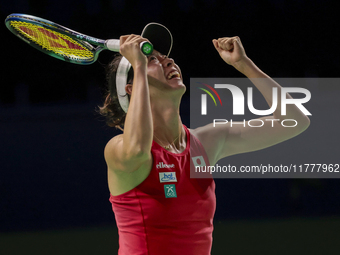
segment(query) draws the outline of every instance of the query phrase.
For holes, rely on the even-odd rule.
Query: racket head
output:
[[[50,21],[30,15],[22,14],[11,14],[6,18],[5,23],[7,27],[11,32],[30,45],[35,48],[53,57],[72,63],[84,65],[92,64],[97,60],[99,53],[104,48],[99,46],[95,48],[90,44],[84,41],[76,39],[76,38],[70,34],[74,31]]]

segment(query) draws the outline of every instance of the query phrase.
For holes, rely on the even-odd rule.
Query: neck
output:
[[[158,102],[158,105],[152,104],[153,125],[154,129],[154,137],[157,143],[164,147],[168,146],[175,147],[179,151],[183,144],[183,140],[185,137],[185,133],[179,113],[179,103],[174,105],[174,102],[166,101]]]

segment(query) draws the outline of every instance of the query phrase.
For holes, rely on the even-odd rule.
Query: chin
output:
[[[185,92],[186,88],[186,87],[181,79],[177,79],[179,80],[173,81],[168,82],[168,84],[169,88],[174,89],[175,89],[178,90],[176,89],[183,90],[183,88]]]
[[[186,87],[182,81],[181,83],[180,83],[175,87],[173,88],[177,91],[180,92],[181,96],[182,95],[186,92]]]

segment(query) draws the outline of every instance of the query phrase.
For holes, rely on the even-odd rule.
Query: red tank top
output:
[[[215,186],[213,178],[198,179],[190,178],[190,167],[194,167],[192,158],[204,159],[207,166],[209,162],[205,150],[197,138],[190,134],[189,130],[184,126],[187,136],[187,147],[182,153],[178,154],[171,153],[153,141],[151,150],[153,158],[152,170],[147,178],[138,186],[127,192],[117,196],[110,195],[110,200],[114,212],[119,234],[119,255],[210,255],[212,243],[213,219],[216,207]]]

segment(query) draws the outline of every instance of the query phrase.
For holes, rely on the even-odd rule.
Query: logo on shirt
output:
[[[192,157],[193,165],[194,163],[195,168],[197,167],[206,166],[205,160],[204,160],[203,156],[195,156],[197,157]]]
[[[156,166],[157,170],[159,168],[175,168],[175,165],[173,164],[165,164],[162,162],[161,162],[157,164]]]
[[[172,198],[177,197],[176,189],[175,184],[166,184],[168,185],[164,185],[165,197],[168,198]]]
[[[176,173],[177,172],[160,172],[159,175],[160,181],[161,183],[166,182],[177,182]]]

